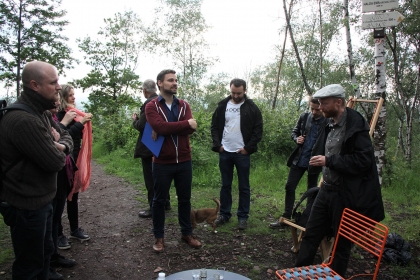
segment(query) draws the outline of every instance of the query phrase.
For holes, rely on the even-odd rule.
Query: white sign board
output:
[[[397,26],[404,18],[404,16],[399,13],[400,12],[394,11],[392,12],[381,13],[373,14],[363,14],[362,17],[362,29],[371,29]]]
[[[399,5],[398,0],[362,0],[362,13],[389,10],[395,9],[399,7]]]

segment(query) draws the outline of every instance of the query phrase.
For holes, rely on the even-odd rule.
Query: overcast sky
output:
[[[210,55],[219,58],[219,62],[215,64],[210,73],[226,72],[233,77],[241,77],[258,65],[268,63],[274,56],[274,45],[279,43],[280,37],[278,31],[284,24],[282,1],[276,0],[203,0],[202,12],[206,22],[211,28],[205,37],[210,45]],[[151,21],[155,15],[154,10],[159,4],[159,0],[142,0],[138,1],[120,0],[115,1],[101,0],[63,0],[62,8],[68,11],[66,18],[70,21],[64,32],[69,39],[69,44],[73,51],[73,55],[83,62],[82,55],[79,51],[75,39],[89,36],[95,36],[100,28],[104,26],[103,18],[113,17],[115,13],[130,9],[137,13],[146,24]],[[142,56],[137,71],[142,81],[149,78],[155,79],[159,71],[166,68],[173,68],[169,61],[163,58],[147,56]],[[83,63],[76,65],[75,69],[66,72],[66,77],[61,77],[59,82],[64,83],[85,76],[90,68]]]

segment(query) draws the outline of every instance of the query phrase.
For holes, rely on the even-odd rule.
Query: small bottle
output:
[[[165,273],[161,272],[158,274],[158,276],[157,280],[165,280]]]

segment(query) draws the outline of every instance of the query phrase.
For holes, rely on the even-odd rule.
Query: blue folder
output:
[[[158,135],[158,137],[156,141],[155,142],[152,138],[152,133],[153,129],[152,128],[148,122],[146,122],[145,128],[143,132],[141,142],[155,155],[153,156],[159,157],[160,152],[165,138],[163,135]]]

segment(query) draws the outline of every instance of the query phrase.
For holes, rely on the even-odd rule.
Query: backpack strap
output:
[[[10,110],[23,110],[36,116],[37,115],[35,111],[32,108],[25,104],[14,104],[4,107],[4,104],[7,104],[5,100],[2,100],[1,103],[1,108],[0,110],[4,116],[5,113]]]

